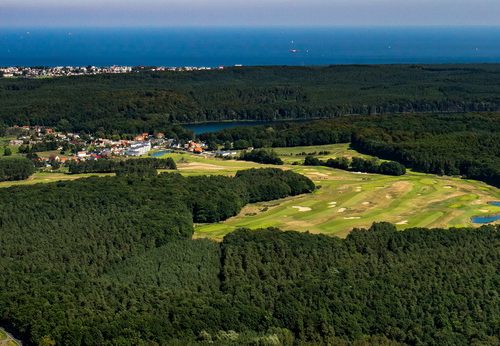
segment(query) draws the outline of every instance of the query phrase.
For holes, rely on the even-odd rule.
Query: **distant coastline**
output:
[[[42,66],[36,67],[6,66],[8,67],[0,67],[0,77],[9,78],[42,78],[59,77],[80,76],[106,74],[121,74],[147,71],[156,72],[163,72],[167,71],[176,72],[204,71],[213,69],[209,67],[165,67],[121,66],[103,66],[99,67],[95,66],[78,66],[40,67]],[[217,68],[218,70],[225,68],[221,66]]]

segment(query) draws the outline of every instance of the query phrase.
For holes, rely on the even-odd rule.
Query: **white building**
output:
[[[80,151],[78,152],[77,153],[77,157],[81,159],[87,157],[87,155],[86,151]]]
[[[139,156],[146,155],[151,149],[151,143],[149,142],[139,142],[141,143],[136,143],[132,144],[128,150],[126,151],[126,155],[133,156]]]

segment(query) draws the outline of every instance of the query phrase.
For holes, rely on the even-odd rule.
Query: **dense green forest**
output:
[[[444,175],[461,175],[467,178],[481,180],[500,188],[500,112],[490,114],[437,114],[370,116],[343,117],[331,120],[323,120],[304,123],[279,123],[262,126],[228,129],[215,133],[204,134],[200,137],[206,141],[218,143],[244,141],[255,148],[268,147],[282,147],[345,143],[351,143],[352,147],[362,153],[374,155],[384,159],[396,161],[417,171]]]
[[[346,170],[350,170],[356,172],[376,173],[380,174],[398,176],[404,175],[406,172],[406,168],[398,162],[390,161],[381,162],[376,159],[367,159],[356,157],[350,159],[345,157],[331,158],[327,160],[321,160],[313,156],[307,156],[304,161],[304,165],[309,166],[322,166]]]
[[[260,231],[240,230],[226,236],[221,244],[205,240],[191,240],[193,222],[214,222],[234,215],[246,202],[272,199],[310,191],[315,188],[310,180],[294,173],[275,169],[240,171],[234,178],[217,176],[183,177],[177,174],[163,174],[153,178],[141,178],[134,176],[80,179],[76,181],[0,189],[0,275],[3,285],[0,295],[0,324],[18,333],[27,344],[56,345],[154,345],[210,343],[222,345],[296,345],[305,344],[364,345],[471,345],[498,345],[500,306],[498,260],[500,256],[500,227],[486,226],[479,229],[415,229],[399,232],[390,224],[375,224],[370,230],[355,230],[345,239],[269,229]]]
[[[33,164],[30,160],[23,158],[19,158],[10,157],[6,158],[0,158],[0,181],[24,180],[34,173],[35,169]]]
[[[0,124],[11,125],[35,125],[56,126],[62,130],[95,132],[100,131],[119,134],[171,129],[170,124],[179,123],[230,120],[267,120],[329,118],[346,114],[365,114],[500,111],[500,64],[463,65],[411,65],[295,67],[254,67],[232,68],[214,71],[172,72],[146,72],[118,75],[106,75],[45,79],[14,79],[0,78]]]
[[[94,173],[110,173],[114,172],[120,175],[128,174],[142,170],[142,172],[150,171],[155,175],[158,169],[166,169],[173,170],[177,169],[175,161],[171,158],[162,159],[148,158],[138,158],[136,159],[118,160],[106,159],[88,160],[79,162],[71,161],[68,165],[70,175],[71,174]]]
[[[0,190],[0,325],[16,333],[28,345],[179,345],[202,344],[229,345],[500,345],[500,226],[486,226],[476,229],[410,229],[400,233],[389,223],[376,223],[369,229],[356,229],[345,239],[273,229],[254,230],[240,229],[226,236],[221,243],[193,239],[193,224],[219,222],[238,214],[246,204],[314,192],[316,188],[312,180],[288,170],[255,169],[238,172],[235,176],[184,176],[174,173],[155,174],[157,169],[175,169],[175,162],[148,159],[120,161],[103,160],[71,165],[71,173],[116,172],[118,176],[5,188]],[[226,130],[201,136],[210,146],[257,147],[242,158],[265,163],[279,163],[271,150],[259,148],[347,143],[360,152],[396,162],[381,165],[362,159],[321,161],[306,157],[307,164],[395,174],[404,172],[404,165],[418,171],[462,176],[481,180],[500,187],[500,112],[500,64],[468,65],[428,65],[229,68],[221,71],[153,72],[46,79],[0,79],[0,137],[8,125],[50,125],[62,130],[113,135],[161,131],[169,137],[189,138],[193,135],[176,123],[229,120],[272,120],[330,118],[334,119],[283,123]],[[0,180],[26,179],[35,169],[28,159],[1,158]],[[28,154],[50,148],[43,145],[22,148]]]
[[[239,156],[240,161],[241,160],[255,162],[264,164],[268,164],[283,165],[283,162],[275,152],[271,150],[259,149],[255,149],[257,150],[245,151]]]
[[[143,254],[174,242],[190,240],[193,233],[193,222],[216,222],[235,215],[249,202],[269,200],[313,191],[315,186],[308,178],[289,171],[264,169],[239,172],[234,178],[219,176],[185,178],[178,174],[163,174],[151,178],[128,175],[120,177],[91,178],[74,181],[0,189],[0,275],[3,287],[0,291],[0,325],[5,325],[22,334],[28,342],[36,344],[45,336],[55,339],[60,344],[74,345],[83,344],[101,345],[104,339],[120,344],[120,338],[124,338],[127,344],[136,345],[135,338],[142,338],[138,325],[145,324],[145,328],[155,328],[156,321],[147,322],[153,315],[138,312],[127,302],[134,297],[128,289],[105,280],[106,273],[130,257]],[[191,331],[178,326],[172,326],[163,330],[162,341],[173,337],[190,335]],[[147,296],[149,289],[144,288],[140,294],[147,299],[159,299],[168,292],[161,291],[159,296]],[[173,309],[183,310],[182,296],[188,292],[182,292],[172,299],[180,301]],[[149,301],[144,308],[155,308],[156,303]],[[168,296],[162,306],[169,309]],[[277,188],[268,190],[269,183]],[[214,249],[213,245],[206,245],[206,249]],[[130,318],[141,318],[134,322]]]

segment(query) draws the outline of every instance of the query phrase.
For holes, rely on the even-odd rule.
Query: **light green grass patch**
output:
[[[0,182],[0,188],[16,186],[30,185],[40,183],[48,183],[60,181],[68,181],[91,177],[92,176],[97,176],[101,177],[115,175],[113,174],[99,174],[95,173],[85,174],[80,174],[74,175],[57,172],[38,172],[34,174],[28,179],[20,181],[8,181]]]
[[[349,144],[334,144],[330,145],[310,146],[305,146],[285,148],[272,148],[280,157],[285,163],[290,164],[295,162],[302,163],[307,155],[302,155],[302,153],[310,154],[316,152],[314,156],[322,160],[328,160],[329,158],[346,157],[350,158],[354,157],[371,158],[372,156],[361,154],[349,148]],[[326,154],[319,155],[320,152],[326,152],[326,151],[330,153]]]

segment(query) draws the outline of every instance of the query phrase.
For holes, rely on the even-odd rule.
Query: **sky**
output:
[[[284,26],[431,26],[500,25],[500,0],[0,0],[0,27],[40,27],[153,26],[258,26],[264,27]]]

